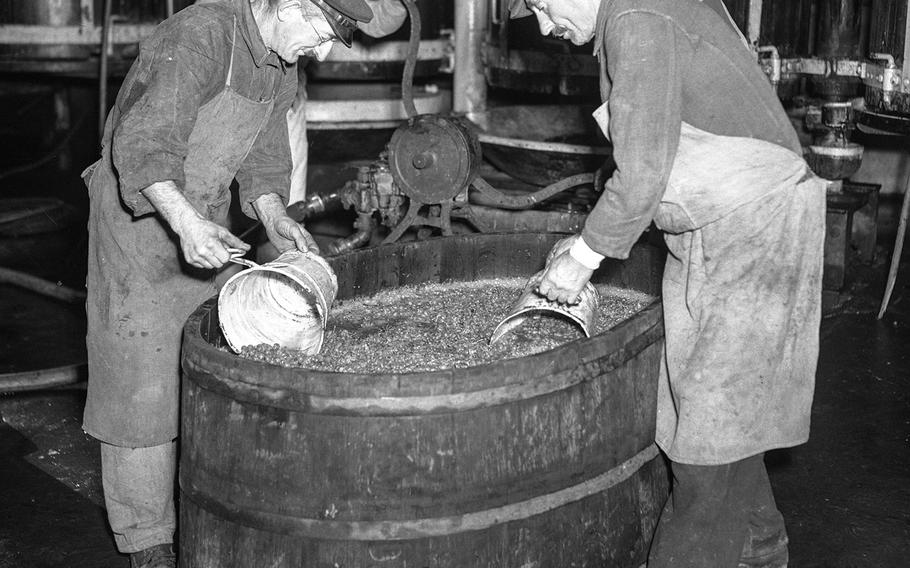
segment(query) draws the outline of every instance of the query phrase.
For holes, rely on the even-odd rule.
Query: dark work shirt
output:
[[[801,155],[801,147],[793,127],[766,76],[761,72],[754,54],[745,47],[734,27],[713,5],[696,0],[603,0],[598,17],[596,50],[607,73],[602,79],[603,99],[609,99],[610,131],[617,168],[582,230],[585,241],[595,251],[614,258],[626,258],[634,242],[652,221],[668,180],[678,146],[682,121],[702,130],[718,135],[748,137],[775,143]]]
[[[228,74],[235,20],[236,29],[230,87],[242,96],[259,102],[275,97],[274,110],[266,126],[259,135],[236,176],[239,185],[241,205],[246,215],[255,215],[250,204],[263,194],[276,193],[287,199],[291,167],[286,114],[295,96],[297,85],[296,67],[286,65],[265,46],[252,15],[249,0],[222,0],[187,7],[158,26],[152,36],[142,42],[139,56],[128,73],[107,122],[103,143],[108,149],[118,177],[123,201],[138,216],[153,212],[154,208],[140,192],[154,182],[172,180],[185,192],[194,190],[185,187],[183,162],[188,152],[188,140],[200,108],[223,91]]]

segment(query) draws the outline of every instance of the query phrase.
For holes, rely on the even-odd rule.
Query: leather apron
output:
[[[102,159],[87,170],[90,201],[87,293],[89,386],[84,416],[84,431],[105,443],[129,447],[147,447],[169,442],[178,436],[179,373],[182,326],[195,307],[215,293],[214,271],[193,268],[185,263],[178,239],[159,215],[135,218],[121,202],[117,177],[113,170],[110,148],[102,149]],[[188,142],[188,152],[184,164],[186,184],[184,194],[201,215],[224,226],[230,202],[230,184],[271,115],[280,82],[276,77],[271,99],[256,101],[245,98],[230,87],[238,27],[235,17],[231,53],[223,90],[200,108]]]

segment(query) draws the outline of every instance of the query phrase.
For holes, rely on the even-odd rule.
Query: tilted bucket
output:
[[[514,304],[508,315],[498,324],[489,340],[492,345],[510,331],[521,325],[531,316],[541,314],[564,318],[576,324],[582,330],[586,337],[590,337],[592,330],[596,329],[599,294],[596,288],[589,283],[584,287],[576,304],[561,304],[539,294],[536,290],[545,272],[541,271],[530,279],[522,294]]]
[[[237,353],[245,347],[266,344],[316,354],[321,350],[328,312],[339,287],[334,272],[320,256],[307,252],[287,251],[271,262],[260,265],[246,261],[250,268],[233,276],[223,287],[218,298],[221,329],[229,346]]]

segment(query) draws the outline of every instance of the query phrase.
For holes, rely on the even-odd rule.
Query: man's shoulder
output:
[[[650,14],[673,19],[705,8],[701,0],[603,0],[607,2],[606,8],[608,18],[617,17],[631,13]]]
[[[198,2],[179,11],[170,18],[158,26],[154,35],[158,41],[172,41],[188,47],[198,46],[202,49],[208,49],[225,40],[229,40],[235,17],[234,11],[230,1],[218,0],[210,0],[202,2]]]

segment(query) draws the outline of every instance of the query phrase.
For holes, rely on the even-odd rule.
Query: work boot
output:
[[[138,552],[130,554],[131,568],[176,568],[177,564],[175,552],[171,543],[166,543],[153,546]]]

